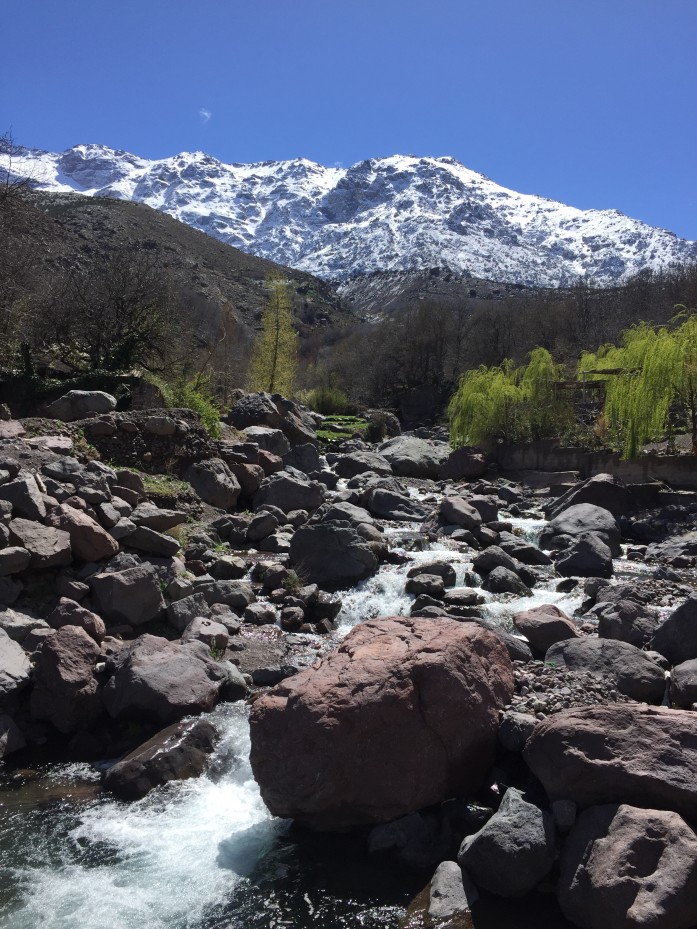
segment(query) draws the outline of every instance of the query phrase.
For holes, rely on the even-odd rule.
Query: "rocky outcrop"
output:
[[[476,789],[493,758],[499,709],[511,699],[513,671],[505,649],[496,637],[474,625],[393,617],[370,621],[354,629],[337,649],[312,668],[296,675],[253,703],[251,718],[251,763],[265,801],[274,814],[294,818],[318,829],[339,829],[356,824],[386,821],[452,796],[464,796]]]

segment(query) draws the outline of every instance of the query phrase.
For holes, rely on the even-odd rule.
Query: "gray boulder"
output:
[[[546,508],[545,513],[548,519],[553,519],[572,506],[580,504],[591,504],[607,510],[617,519],[628,514],[631,509],[631,502],[629,489],[621,479],[606,473],[594,476],[580,484],[571,488],[555,500]]]
[[[216,458],[195,463],[187,471],[185,476],[201,499],[212,506],[225,510],[234,508],[241,492],[241,487],[238,481],[223,460]]]
[[[334,464],[334,469],[341,478],[349,479],[363,473],[370,472],[385,476],[392,474],[391,464],[381,455],[373,452],[363,451],[357,451],[350,454],[340,456]]]
[[[622,537],[614,516],[607,510],[589,503],[581,503],[569,507],[556,517],[546,526],[541,535],[540,546],[544,549],[550,550],[559,546],[566,548],[564,537],[575,539],[588,533],[593,533],[599,536],[605,544],[609,547],[613,557],[619,556],[621,552],[620,542]]]
[[[430,514],[430,508],[400,493],[381,487],[377,487],[368,491],[364,496],[364,502],[370,513],[380,519],[404,521],[424,521]]]
[[[601,536],[594,533],[585,533],[572,543],[555,561],[555,567],[558,573],[567,577],[597,577],[608,578],[612,576],[614,572],[612,552]]]
[[[252,442],[260,448],[274,455],[281,457],[287,455],[291,447],[289,441],[281,430],[262,426],[255,426],[244,429],[244,435],[247,442]]]
[[[378,561],[374,553],[349,523],[340,521],[328,521],[314,525],[305,525],[295,533],[290,545],[290,561],[308,582],[317,584],[324,589],[334,589],[351,586],[357,582],[374,574],[378,566]]]
[[[478,887],[503,897],[521,897],[535,888],[551,869],[555,856],[555,833],[552,815],[527,802],[519,790],[509,787],[498,810],[479,832],[464,839],[458,855],[458,862],[472,878]]]
[[[443,442],[437,442],[406,435],[402,435],[389,440],[378,447],[378,452],[389,462],[394,474],[406,477],[438,479],[441,466],[446,462],[451,452],[450,444]]]
[[[105,775],[104,786],[123,800],[135,800],[141,798],[154,788],[174,780],[180,780],[200,776],[205,769],[208,757],[213,750],[218,739],[214,726],[206,720],[187,720],[172,725],[161,731],[110,768]]]
[[[100,573],[92,576],[89,581],[90,586],[97,609],[105,617],[113,622],[139,626],[154,619],[165,608],[159,580],[155,567],[149,564],[142,564],[121,571]]]
[[[461,497],[447,496],[443,498],[440,507],[440,516],[442,521],[446,524],[453,524],[472,531],[476,531],[481,525],[482,521],[482,517],[478,509]]]
[[[0,761],[8,755],[26,747],[26,741],[20,729],[11,717],[6,714],[0,713]]]
[[[658,627],[651,641],[651,648],[663,655],[674,665],[680,664],[691,659],[697,658],[697,593],[693,593]]]
[[[174,643],[146,633],[122,649],[113,661],[113,675],[105,686],[103,694],[104,703],[110,717],[122,719],[146,719],[165,724],[175,721],[186,715],[210,710],[216,703],[221,688],[226,679],[226,669],[211,658],[208,647],[203,642]]]
[[[9,502],[12,506],[13,515],[36,521],[42,521],[46,515],[46,509],[42,495],[34,476],[30,474],[5,483],[0,484],[0,499]]]
[[[678,707],[689,709],[697,702],[697,659],[691,659],[676,666],[671,670],[670,693],[671,704]]]
[[[6,631],[0,628],[0,705],[4,704],[29,684],[31,676],[31,665],[22,647],[10,638]]]
[[[267,505],[274,506],[286,513],[296,510],[314,511],[323,503],[325,491],[323,486],[317,482],[308,480],[306,476],[296,471],[282,471],[266,477],[262,482],[254,498],[254,509],[259,509]]]
[[[495,593],[510,593],[519,596],[531,596],[531,590],[514,571],[498,565],[486,577],[482,584],[483,589]]]
[[[664,671],[654,661],[638,648],[625,642],[588,637],[557,642],[549,648],[545,656],[545,663],[573,670],[600,673],[615,681],[616,689],[635,700],[658,704],[663,700],[666,684]]]
[[[100,391],[91,391],[71,390],[46,407],[46,415],[51,418],[59,419],[65,422],[69,422],[86,418],[94,414],[102,414],[112,412],[116,407],[117,400],[110,394]]]

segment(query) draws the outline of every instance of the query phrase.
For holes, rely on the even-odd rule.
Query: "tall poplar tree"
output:
[[[271,293],[261,320],[262,329],[255,341],[249,368],[249,386],[252,391],[264,391],[291,396],[294,387],[298,361],[298,336],[294,326],[291,296],[288,283],[280,277],[273,276],[267,280]]]

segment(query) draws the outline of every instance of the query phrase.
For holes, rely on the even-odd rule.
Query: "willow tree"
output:
[[[488,446],[499,441],[506,442],[529,439],[539,439],[557,435],[571,415],[571,406],[557,395],[556,384],[561,372],[548,351],[538,347],[530,354],[528,365],[516,369],[511,360],[506,360],[500,365],[488,368],[484,366],[464,372],[448,407],[451,441],[454,447],[469,444]]]
[[[254,391],[267,391],[271,393],[280,393],[288,396],[292,393],[295,382],[298,360],[298,336],[295,330],[292,309],[292,300],[288,283],[279,277],[272,277],[267,281],[271,292],[261,319],[261,331],[255,341],[249,368],[249,388]]]
[[[669,429],[671,414],[676,413],[692,435],[693,454],[697,454],[697,317],[684,310],[666,327],[655,327],[642,322],[624,331],[620,345],[604,345],[595,353],[583,353],[578,370],[579,377],[589,372],[592,378],[607,379],[604,412],[605,421],[621,447],[624,458],[634,457],[646,442],[662,438]]]

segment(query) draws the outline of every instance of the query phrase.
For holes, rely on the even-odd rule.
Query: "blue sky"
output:
[[[82,142],[97,142],[152,158],[200,148],[229,163],[303,156],[330,166],[388,154],[450,155],[506,186],[587,208],[613,208],[697,240],[697,0],[306,0],[23,0],[8,4],[1,15],[5,37],[0,63],[0,132],[11,129],[17,143],[57,151]]]

